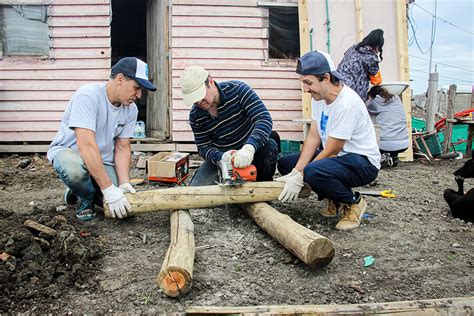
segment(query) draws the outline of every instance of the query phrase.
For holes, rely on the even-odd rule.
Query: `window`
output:
[[[49,52],[49,31],[47,21],[47,6],[35,5],[13,5],[9,6],[0,6],[0,32],[2,55],[44,55],[48,56]]]
[[[297,59],[300,55],[299,26],[298,8],[291,6],[272,6],[268,8],[269,12],[269,58],[278,59]]]

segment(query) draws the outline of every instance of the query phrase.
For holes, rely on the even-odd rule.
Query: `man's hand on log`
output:
[[[303,180],[303,174],[294,168],[291,173],[282,177],[274,179],[275,181],[284,182],[285,186],[283,190],[279,196],[278,199],[283,202],[290,202],[295,200],[298,196],[300,192],[304,185]]]
[[[123,193],[122,188],[119,188],[112,184],[112,185],[102,190],[105,202],[108,204],[112,218],[126,218],[131,210],[130,204],[126,198]]]
[[[119,187],[122,191],[124,193],[128,193],[135,194],[136,192],[136,191],[132,186],[130,183],[122,183]]]

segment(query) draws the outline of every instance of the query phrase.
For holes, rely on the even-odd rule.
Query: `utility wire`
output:
[[[433,62],[437,64],[446,66],[457,69],[462,70],[469,72],[474,73],[474,70],[470,69],[468,69],[452,65],[440,62],[434,61]],[[408,55],[411,57],[419,59],[426,61],[430,61],[428,59],[413,55]]]
[[[457,78],[449,77],[450,76],[439,75],[440,78],[442,78],[454,80],[459,82],[472,83],[471,81],[461,79]],[[422,72],[420,73],[430,74],[427,71],[423,70],[410,68],[411,71]]]
[[[446,23],[460,30],[469,34],[474,35],[474,32],[471,30],[460,27],[453,23],[443,19],[435,15],[426,9],[414,2],[413,5],[416,6],[426,13],[430,15],[434,18]]]

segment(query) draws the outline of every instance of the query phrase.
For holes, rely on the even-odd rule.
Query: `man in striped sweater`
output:
[[[257,181],[271,181],[275,172],[278,152],[277,142],[271,138],[272,132],[272,119],[266,107],[254,91],[244,82],[238,81],[216,82],[205,69],[199,66],[191,66],[185,69],[181,77],[181,84],[183,100],[186,105],[192,106],[189,119],[199,154],[206,160],[196,172],[191,182],[191,186],[210,185],[218,181],[218,166],[221,161],[227,161],[233,156],[235,166],[239,168],[247,167],[252,163],[257,169]],[[229,152],[233,150],[237,150],[234,155]]]

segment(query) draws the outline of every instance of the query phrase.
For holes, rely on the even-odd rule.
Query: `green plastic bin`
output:
[[[299,153],[301,149],[301,145],[299,141],[285,140],[280,140],[281,154],[283,156],[295,153]]]

